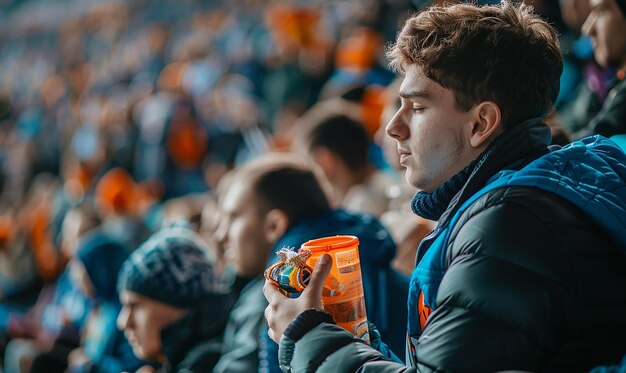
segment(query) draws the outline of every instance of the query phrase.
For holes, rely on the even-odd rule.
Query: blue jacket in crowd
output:
[[[93,286],[94,293],[92,299],[91,313],[83,331],[81,346],[85,353],[91,360],[92,365],[88,367],[70,367],[70,372],[84,371],[108,373],[127,371],[134,371],[144,364],[135,357],[127,340],[123,334],[116,326],[117,317],[121,308],[116,285],[118,274],[123,263],[129,255],[129,251],[120,244],[112,240],[100,232],[95,232],[82,240],[77,251],[76,257],[83,265]]]

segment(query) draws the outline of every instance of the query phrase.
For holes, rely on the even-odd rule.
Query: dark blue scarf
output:
[[[462,170],[446,182],[433,192],[427,192],[421,191],[416,194],[411,202],[411,206],[414,213],[426,219],[435,221],[439,220],[444,211],[446,210],[453,198],[461,189],[465,185],[476,165],[481,157],[478,157]]]
[[[519,169],[529,162],[548,152],[546,145],[551,142],[551,134],[549,129],[543,122],[542,118],[532,118],[507,131],[490,144],[486,150],[466,167],[433,192],[418,192],[413,199],[411,205],[414,213],[429,220],[439,221],[451,204],[458,207],[458,203],[462,202],[481,188],[489,178],[504,168]],[[453,198],[458,195],[457,199]]]

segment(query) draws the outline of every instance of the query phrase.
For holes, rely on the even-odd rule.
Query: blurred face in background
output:
[[[590,0],[591,12],[584,24],[582,31],[591,37],[595,59],[602,66],[606,68],[622,68],[626,67],[626,19],[615,0]]]
[[[273,245],[267,238],[265,233],[266,215],[259,209],[258,200],[250,189],[249,181],[241,180],[245,178],[233,181],[229,188],[222,197],[219,204],[220,210],[220,220],[215,235],[218,242],[225,250],[226,260],[232,265],[239,276],[251,278],[263,274],[269,253]]]
[[[117,323],[118,328],[123,331],[131,346],[135,355],[139,358],[145,360],[159,362],[163,362],[163,358],[161,332],[164,328],[184,316],[187,310],[171,306],[151,299],[130,291],[124,290],[120,294],[120,300],[122,308],[118,316]]]

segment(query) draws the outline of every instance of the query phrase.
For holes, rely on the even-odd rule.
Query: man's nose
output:
[[[400,108],[391,119],[387,125],[385,130],[386,134],[394,139],[399,140],[404,139],[408,137],[408,127],[405,121],[401,112],[402,108]]]

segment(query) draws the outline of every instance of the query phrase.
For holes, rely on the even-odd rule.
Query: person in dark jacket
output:
[[[408,293],[408,278],[392,270],[390,264],[395,254],[395,244],[383,226],[372,216],[351,213],[331,208],[321,180],[307,163],[293,159],[294,155],[270,154],[245,165],[234,174],[227,190],[220,198],[221,219],[215,235],[232,258],[233,269],[237,277],[235,287],[239,292],[239,297],[226,327],[223,354],[214,372],[246,372],[260,370],[279,371],[277,351],[279,347],[267,337],[267,328],[263,313],[267,304],[262,292],[264,270],[278,260],[277,251],[284,247],[299,249],[304,242],[316,238],[341,234],[358,236],[360,242],[359,249],[368,321],[376,322],[380,333],[389,341],[389,345],[400,355],[404,347],[406,318],[405,300]]]
[[[138,248],[123,265],[118,281],[122,309],[117,320],[118,327],[125,332],[137,357],[160,365],[162,372],[210,372],[218,359],[221,347],[221,335],[232,304],[231,298],[224,290],[213,268],[214,261],[210,256],[205,244],[195,232],[183,226],[174,226],[157,232]]]
[[[599,65],[616,73],[609,86],[609,92],[601,110],[593,118],[585,129],[574,134],[577,138],[582,135],[599,134],[608,137],[626,133],[626,0],[590,0],[591,11],[581,30],[591,38],[594,51],[594,56]]]
[[[62,372],[66,371],[74,373],[85,372],[94,372],[111,373],[123,371],[133,371],[143,364],[134,356],[128,342],[122,333],[116,329],[115,324],[120,308],[116,286],[117,276],[123,263],[129,255],[130,250],[101,231],[94,231],[80,241],[75,256],[69,263],[70,275],[74,284],[90,301],[89,312],[86,322],[81,331],[81,342],[79,347],[73,349],[58,343],[48,352],[40,354],[33,361],[30,372]]]
[[[385,130],[397,143],[408,181],[420,190],[411,202],[415,214],[438,221],[437,227],[419,246],[408,297],[407,367],[391,361],[382,353],[335,326],[330,315],[322,311],[321,290],[329,269],[329,260],[319,260],[308,286],[298,299],[288,299],[267,281],[263,290],[269,302],[266,312],[272,339],[280,341],[279,360],[283,371],[359,372],[434,371],[488,372],[505,370],[574,372],[619,362],[626,348],[626,155],[615,143],[599,135],[563,147],[551,146],[550,130],[541,120],[550,110],[558,93],[562,62],[555,31],[526,6],[504,2],[499,5],[481,7],[465,4],[431,8],[408,20],[389,54],[391,64],[405,76],[399,92],[403,103]]]

